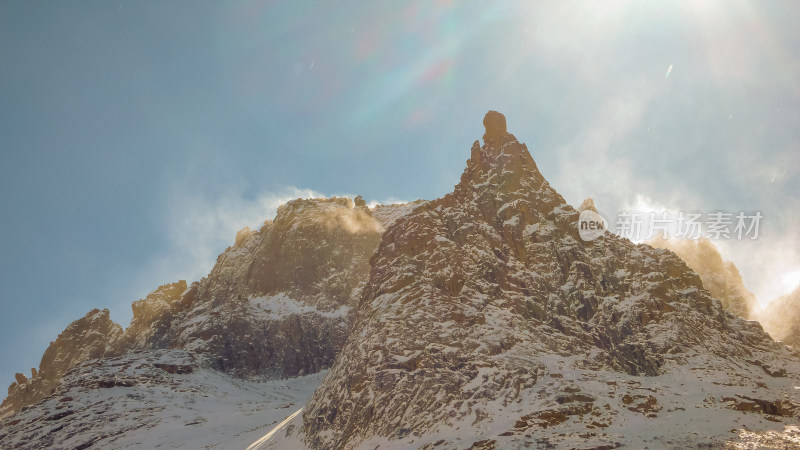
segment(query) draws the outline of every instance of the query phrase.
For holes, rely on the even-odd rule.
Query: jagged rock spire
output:
[[[566,374],[583,373],[589,380],[689,372],[687,360],[694,354],[723,374],[740,367],[761,377],[768,366],[780,365],[786,355],[757,325],[733,318],[703,289],[699,277],[674,255],[606,233],[589,243],[579,238],[578,214],[542,176],[525,145],[508,133],[503,115],[491,110],[484,119],[484,145],[475,142],[466,168],[453,192],[417,208],[388,228],[370,262],[372,267],[350,338],[323,383],[303,410],[302,442],[313,448],[355,448],[390,439],[398,447],[440,442],[446,447],[469,447],[469,441],[447,441],[454,436],[504,448],[524,447],[526,436],[540,433],[539,414],[569,415],[579,380],[562,380]],[[596,420],[621,423],[609,409],[593,409],[592,402],[619,403],[615,393],[600,399],[584,394],[585,414]],[[628,397],[655,405],[659,402],[632,392]]]
[[[483,124],[486,130],[483,138],[486,143],[501,141],[508,134],[507,131],[506,119],[503,114],[493,110],[490,110],[485,116],[483,120]]]

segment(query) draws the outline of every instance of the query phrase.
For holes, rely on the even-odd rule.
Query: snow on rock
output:
[[[162,285],[152,292],[144,299],[133,302],[132,307],[133,317],[131,323],[120,340],[114,345],[117,354],[135,349],[167,347],[169,342],[169,331],[173,320],[191,303],[191,296],[187,295],[187,282],[182,280],[178,282]]]
[[[331,311],[322,311],[313,306],[302,303],[291,298],[286,293],[279,293],[269,297],[264,296],[258,297],[252,297],[249,299],[250,313],[252,317],[264,320],[281,320],[296,315],[313,314],[329,319],[345,319],[350,309],[348,305],[341,305],[338,309]]]
[[[17,381],[8,388],[8,395],[0,407],[0,418],[8,417],[23,407],[37,402],[49,395],[56,389],[62,376],[75,365],[93,358],[99,358],[111,352],[113,347],[123,334],[122,327],[111,320],[108,309],[93,309],[82,318],[71,323],[48,347],[42,357],[38,371],[33,369],[31,378],[17,376]]]
[[[608,233],[588,243],[578,236],[578,213],[546,182],[524,144],[508,133],[504,115],[491,111],[485,118],[484,144],[475,141],[465,170],[453,193],[435,201],[370,207],[359,197],[291,201],[259,230],[241,230],[207,277],[188,286],[184,281],[163,286],[133,305],[134,319],[126,331],[109,320],[107,311],[94,310],[61,333],[30,378],[19,373],[1,409],[0,448],[174,447],[197,448],[500,448],[545,447],[579,448],[723,446],[749,448],[756,446],[796,447],[800,442],[800,353],[773,341],[757,322],[738,319],[704,288],[701,277],[672,252],[636,244]]]
[[[350,309],[357,304],[370,269],[369,260],[379,241],[384,228],[366,206],[347,198],[293,200],[280,208],[274,221],[251,233],[220,255],[211,273],[194,287],[192,304],[170,330],[170,346],[191,350],[206,355],[212,367],[239,376],[288,377],[313,373],[330,366],[347,336],[351,320]]]
[[[798,355],[773,341],[757,323],[742,320],[727,312],[703,287],[698,275],[674,254],[633,243],[608,233],[589,243],[579,238],[576,212],[544,179],[524,144],[505,131],[504,120],[490,114],[483,147],[477,141],[455,192],[420,206],[387,229],[372,261],[372,268],[350,336],[327,377],[291,428],[275,437],[277,445],[293,443],[315,448],[446,448],[586,447],[650,446],[720,445],[739,438],[737,432],[783,433],[786,426],[797,424],[800,381]]]
[[[673,238],[667,240],[659,236],[647,242],[651,246],[672,251],[685,261],[687,265],[699,275],[705,288],[709,291],[712,296],[722,302],[724,308],[734,314],[746,319],[752,318],[753,313],[757,307],[757,301],[754,295],[744,286],[742,278],[736,266],[730,261],[725,261],[716,246],[709,239],[688,240]]]
[[[768,303],[765,307],[760,307],[754,295],[745,287],[741,276],[736,266],[730,261],[725,261],[716,246],[707,239],[692,240],[666,239],[656,237],[647,243],[652,246],[672,251],[684,260],[700,277],[704,286],[713,297],[720,300],[724,308],[734,314],[746,319],[757,320],[773,338],[787,345],[800,347],[800,288]]]
[[[426,202],[423,200],[417,200],[412,202],[399,204],[377,205],[372,210],[372,216],[382,224],[384,228],[387,228],[394,224],[399,218],[408,214]]]
[[[109,320],[108,310],[94,310],[69,326],[46,351],[38,372],[34,367],[31,378],[18,374],[0,410],[0,416],[15,424],[14,413],[45,399],[55,391],[75,388],[76,377],[63,378],[67,371],[87,361],[102,365],[110,358],[132,355],[147,355],[158,349],[183,349],[199,359],[205,367],[250,380],[292,377],[316,373],[330,366],[346,338],[352,318],[350,311],[358,302],[369,272],[369,261],[386,226],[422,203],[378,206],[371,211],[361,199],[333,198],[292,201],[280,207],[276,218],[255,231],[246,228],[237,233],[235,243],[220,255],[214,268],[206,278],[189,286],[183,281],[162,285],[143,299],[133,303],[133,320],[126,330]],[[184,368],[167,364],[162,367],[180,373]],[[6,431],[12,435],[17,425],[5,425]],[[58,441],[63,433],[53,431],[53,440]],[[58,423],[38,421],[36,426]]]
[[[302,406],[320,382],[325,372],[283,380],[241,380],[205,367],[200,357],[181,350],[143,350],[122,356],[85,362],[69,371],[58,389],[40,403],[27,407],[0,425],[0,448],[30,449],[51,448],[236,448],[243,449],[292,412]]]

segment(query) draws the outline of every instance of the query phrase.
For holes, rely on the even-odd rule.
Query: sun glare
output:
[[[779,291],[783,295],[787,294],[800,286],[800,268],[797,268],[786,272],[781,276],[780,281]]]

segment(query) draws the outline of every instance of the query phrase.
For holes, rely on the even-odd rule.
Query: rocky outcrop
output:
[[[122,327],[110,319],[108,309],[94,309],[81,318],[71,323],[49,346],[42,357],[38,371],[32,369],[32,376],[29,380],[23,374],[17,374],[16,382],[9,387],[8,396],[0,407],[0,418],[9,416],[23,407],[37,402],[49,395],[57,388],[62,377],[68,370],[85,361],[109,354],[123,333]]]
[[[484,142],[491,143],[502,143],[509,136],[507,129],[506,119],[504,115],[496,111],[491,110],[484,116],[483,123],[486,131],[483,137]]]
[[[187,282],[182,280],[177,282],[160,286],[144,299],[133,302],[132,307],[133,317],[131,323],[114,347],[115,353],[120,354],[133,350],[152,348],[168,348],[170,345],[172,321],[190,306],[193,298],[193,292],[187,292]]]
[[[671,251],[635,244],[599,228],[590,241],[580,238],[579,214],[548,184],[525,146],[507,131],[505,117],[492,110],[485,118],[484,144],[476,143],[455,191],[436,201],[371,207],[361,198],[295,200],[279,208],[276,218],[257,230],[243,229],[218,259],[210,275],[188,287],[184,281],[163,286],[133,305],[134,319],[125,332],[97,309],[62,332],[31,379],[20,373],[3,408],[19,412],[1,422],[0,447],[23,448],[149,445],[184,428],[181,439],[195,437],[192,427],[215,433],[242,426],[223,440],[202,439],[185,445],[199,448],[217,446],[246,447],[236,439],[248,433],[271,448],[380,448],[483,448],[560,447],[581,448],[721,446],[740,436],[796,424],[800,410],[800,360],[796,351],[772,341],[756,322],[744,321],[724,309],[695,271]],[[264,404],[262,388],[280,378],[313,373],[331,367],[321,386],[302,410],[275,384],[276,396]],[[289,425],[265,436],[263,427],[288,417]],[[749,442],[791,442],[776,433]],[[583,214],[595,211],[593,202],[583,202]],[[224,413],[219,412],[226,401],[236,403]],[[164,423],[159,438],[151,434]]]
[[[393,445],[463,447],[488,442],[499,447],[524,447],[532,433],[516,429],[510,411],[523,419],[521,429],[554,421],[570,428],[552,432],[545,446],[567,438],[570,446],[616,445],[612,436],[600,439],[591,420],[611,426],[622,409],[656,421],[662,402],[643,394],[631,393],[628,401],[614,390],[581,396],[584,400],[567,406],[547,407],[567,402],[556,392],[575,382],[575,393],[589,387],[591,380],[629,379],[632,384],[653,375],[673,391],[683,389],[669,378],[709,363],[715,372],[698,375],[696,384],[704,386],[732,371],[760,378],[765,372],[754,360],[773,366],[798,363],[784,348],[774,343],[757,324],[737,319],[705,290],[697,274],[673,253],[632,242],[608,233],[588,243],[578,236],[578,213],[546,182],[524,144],[505,131],[503,116],[491,111],[485,118],[484,146],[475,141],[467,167],[453,193],[418,207],[387,230],[373,258],[369,281],[363,291],[357,320],[344,349],[303,412],[302,442],[314,448],[351,448],[389,441]]]
[[[755,297],[744,285],[741,275],[733,262],[724,260],[716,246],[709,239],[688,240],[671,238],[666,240],[658,237],[647,242],[651,247],[669,249],[684,260],[688,266],[700,276],[703,285],[713,297],[721,301],[724,308],[737,316],[748,319],[752,318],[752,313],[757,307],[757,301]]]

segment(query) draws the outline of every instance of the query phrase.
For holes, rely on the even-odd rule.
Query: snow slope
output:
[[[30,406],[3,423],[0,429],[0,449],[76,448],[206,448],[243,449],[262,436],[277,423],[302,406],[321,381],[325,372],[282,380],[241,380],[203,366],[195,355],[181,350],[158,350],[131,353],[121,357],[90,361],[74,368],[67,374],[61,388],[38,404]]]

